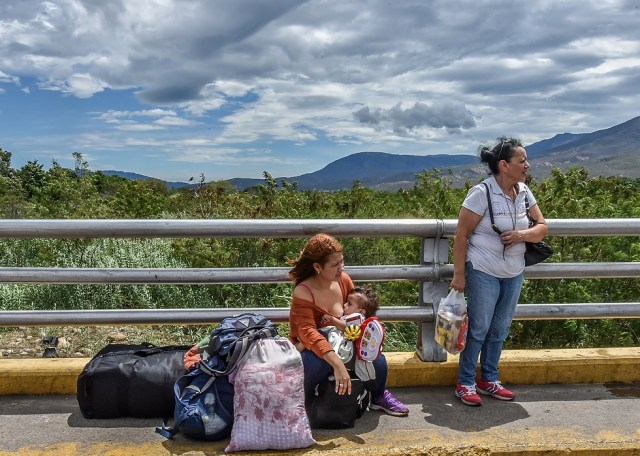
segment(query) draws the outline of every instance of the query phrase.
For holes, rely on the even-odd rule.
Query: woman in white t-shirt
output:
[[[480,147],[479,152],[481,162],[486,163],[492,176],[470,189],[461,207],[454,242],[454,274],[450,288],[466,292],[468,309],[469,325],[465,349],[460,353],[458,382],[455,393],[465,405],[482,406],[482,400],[477,392],[503,400],[512,400],[516,395],[502,386],[498,378],[498,365],[503,345],[509,331],[523,282],[525,242],[538,242],[546,236],[548,228],[534,196],[524,183],[529,167],[526,151],[518,140],[502,137],[494,148]],[[485,183],[490,193],[494,218],[498,234],[491,225]],[[528,197],[530,214],[538,222],[529,229],[524,196]],[[479,356],[481,365],[480,378],[476,381],[476,370]]]

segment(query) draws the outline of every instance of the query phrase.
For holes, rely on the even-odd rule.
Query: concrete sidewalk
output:
[[[502,402],[488,397],[481,408],[465,407],[453,394],[457,365],[455,357],[444,363],[422,363],[412,353],[387,353],[390,367],[389,385],[398,398],[410,406],[410,417],[397,418],[370,411],[356,423],[356,428],[337,431],[315,430],[316,445],[304,450],[264,452],[258,454],[353,455],[413,454],[454,455],[557,455],[569,453],[583,455],[640,455],[640,348],[621,349],[504,351],[500,376],[518,394],[515,402]],[[89,359],[55,359],[9,360],[0,360],[0,455],[208,455],[223,454],[228,441],[206,443],[190,441],[179,435],[169,442],[154,432],[161,419],[143,419],[87,420],[82,417],[75,398],[76,377]]]
[[[481,408],[464,407],[453,395],[451,387],[426,387],[394,388],[395,395],[410,407],[410,417],[398,418],[370,411],[357,421],[355,428],[336,431],[316,430],[312,433],[318,443],[307,449],[283,451],[265,451],[257,454],[332,455],[492,455],[563,455],[567,454],[621,456],[640,455],[640,383],[633,384],[519,385],[514,388],[518,396],[516,402],[503,402],[488,397]],[[207,443],[191,441],[179,435],[173,440],[166,440],[154,432],[161,419],[86,420],[82,417],[74,396],[8,396],[0,397],[0,456],[71,455],[149,456],[182,455],[200,456],[223,454],[229,440]]]

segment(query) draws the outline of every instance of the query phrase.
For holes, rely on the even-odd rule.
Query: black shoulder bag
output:
[[[529,266],[537,264],[549,258],[553,253],[553,249],[546,243],[542,241],[537,242],[525,242],[526,248],[524,256],[525,262],[525,266]],[[498,234],[502,234],[502,232],[497,226],[494,221],[491,198],[489,188],[487,184],[483,183],[485,187],[491,224],[492,229]],[[525,191],[525,204],[529,227],[533,226],[538,222],[530,215],[528,198]]]

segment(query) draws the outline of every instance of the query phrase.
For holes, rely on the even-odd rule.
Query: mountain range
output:
[[[338,190],[352,187],[357,178],[362,186],[384,190],[394,190],[413,187],[415,180],[415,175],[425,170],[441,169],[450,170],[454,185],[468,181],[477,182],[489,172],[476,155],[402,155],[379,152],[360,152],[339,159],[317,171],[297,176],[279,177],[275,181],[285,180],[290,183],[297,182],[299,189]],[[553,167],[565,171],[573,165],[587,168],[591,176],[620,176],[640,179],[640,116],[628,121],[610,128],[589,133],[577,134],[565,133],[525,146],[531,166],[530,173],[538,178],[546,178]],[[226,181],[240,190],[265,183],[264,179],[235,178]],[[151,179],[147,176],[120,171],[106,170],[103,174],[116,175],[131,179]],[[166,182],[171,188],[193,185],[180,182]]]

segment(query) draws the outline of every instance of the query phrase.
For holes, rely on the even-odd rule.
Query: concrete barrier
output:
[[[549,350],[504,350],[500,365],[501,381],[510,384],[561,384],[633,382],[640,382],[640,347],[623,348],[575,349]],[[34,359],[0,359],[0,395],[33,395],[76,394],[77,377],[90,358],[36,358]],[[393,387],[432,386],[456,385],[458,360],[455,355],[445,362],[422,362],[415,353],[399,352],[386,353],[389,366],[388,386]]]

